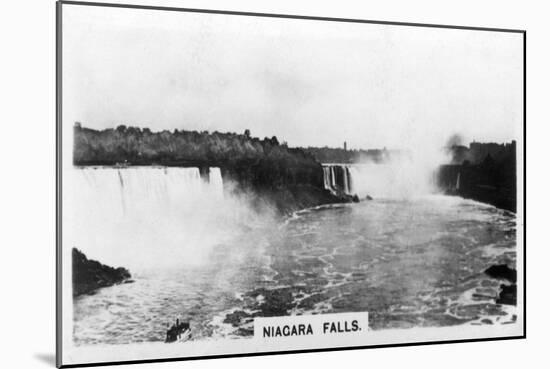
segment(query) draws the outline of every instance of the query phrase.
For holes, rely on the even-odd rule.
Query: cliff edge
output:
[[[101,287],[108,287],[117,284],[130,281],[131,275],[127,269],[121,267],[115,268],[102,264],[97,261],[88,259],[80,250],[73,248],[72,251],[73,298],[85,294],[91,294]]]

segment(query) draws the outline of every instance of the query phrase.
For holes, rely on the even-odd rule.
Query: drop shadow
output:
[[[47,353],[36,353],[35,355],[34,353],[34,358],[53,367],[57,366],[56,365],[56,359],[55,354]]]

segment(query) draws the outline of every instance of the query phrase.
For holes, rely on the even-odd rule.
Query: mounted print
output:
[[[60,1],[58,7],[58,232],[57,253],[58,287],[57,366],[71,366],[376,347],[525,337],[524,151],[525,147],[524,31],[188,9],[147,6]]]

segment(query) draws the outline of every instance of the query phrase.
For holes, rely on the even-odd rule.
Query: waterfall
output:
[[[352,194],[352,175],[350,171],[349,165],[337,164],[323,164],[323,170],[324,188],[329,190],[334,193],[341,192],[347,194]]]
[[[389,165],[383,164],[370,163],[366,164],[353,164],[348,166],[349,178],[352,185],[351,191],[359,196],[359,198],[364,198],[368,195],[375,198],[386,197],[394,197],[395,185],[398,181],[400,173],[398,171],[394,171]],[[408,188],[408,185],[403,185],[407,188]]]
[[[360,198],[364,198],[368,195],[377,198],[407,198],[429,194],[432,189],[427,178],[422,171],[417,172],[415,167],[410,162],[389,163],[335,164],[323,164],[324,188],[329,190],[335,194],[341,194],[356,195]],[[456,181],[456,190],[460,185],[460,174],[458,174]]]
[[[207,196],[213,194],[223,193],[223,183],[219,168],[210,168],[209,181],[206,183],[201,180],[199,169],[195,168],[143,167],[115,168],[109,166],[102,168],[84,168],[76,170],[76,185],[85,195],[95,199],[96,207],[102,207],[108,205],[110,211],[120,214],[130,211],[144,203],[153,201],[164,206],[172,206],[175,199],[185,202],[190,201],[191,197],[202,195]]]
[[[344,166],[343,169],[344,188],[344,192],[347,194],[350,194],[351,192],[350,179],[350,175],[348,166]]]
[[[456,183],[455,190],[457,190],[457,192],[460,188],[460,172],[458,172]]]
[[[216,167],[211,167],[209,171],[209,183],[213,191],[216,195],[216,196],[220,196],[223,197],[223,181],[220,168]]]
[[[323,168],[323,183],[326,191],[331,189],[332,182],[330,178],[331,178],[330,171],[330,167],[324,165]]]
[[[364,198],[368,195],[377,198],[408,198],[427,195],[432,193],[436,190],[433,181],[433,173],[426,167],[417,167],[414,161],[403,160],[399,161],[398,160],[388,163],[366,163],[345,165],[349,172],[348,183],[348,193],[357,194],[359,198]],[[460,186],[460,174],[456,181],[456,187]]]
[[[97,258],[110,265],[145,267],[157,262],[176,263],[187,263],[191,260],[182,260],[182,255],[189,255],[189,249],[197,260],[201,252],[218,243],[226,236],[233,233],[237,219],[244,219],[246,212],[242,203],[237,199],[224,195],[222,178],[220,168],[215,167],[209,168],[207,180],[201,179],[199,168],[161,167],[94,167],[74,168],[64,176],[64,221],[68,222],[64,230],[64,239],[68,247],[77,247],[92,258]]]
[[[330,168],[326,166],[323,166],[323,172],[324,188],[330,190],[331,186],[331,177]]]
[[[351,170],[349,166],[346,166],[346,174],[348,178],[348,193],[351,194],[352,194],[354,190],[352,174],[351,175]]]

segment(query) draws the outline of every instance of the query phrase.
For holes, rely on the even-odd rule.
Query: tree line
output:
[[[74,142],[73,161],[75,165],[153,165],[206,167],[219,165],[224,173],[235,178],[240,184],[248,184],[256,188],[261,187],[277,188],[282,186],[308,184],[306,185],[322,186],[322,172],[321,165],[312,154],[300,148],[289,148],[285,142],[281,144],[275,136],[262,139],[252,136],[248,129],[241,134],[229,132],[218,132],[177,130],[153,132],[149,129],[123,125],[113,128],[98,130],[83,127],[79,122],[74,127]]]

